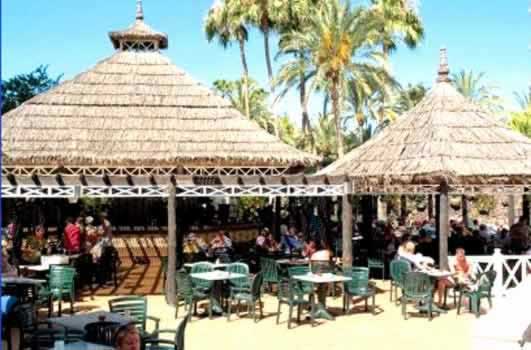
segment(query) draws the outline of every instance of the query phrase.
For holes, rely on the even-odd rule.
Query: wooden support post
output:
[[[174,183],[170,182],[168,185],[168,264],[165,291],[167,304],[175,305],[176,295],[176,281],[175,277],[177,262],[176,256],[177,252],[176,247],[177,240],[176,231],[176,188]]]
[[[353,225],[351,193],[352,191],[352,185],[350,180],[346,180],[344,186],[344,191],[345,193],[342,197],[342,264],[344,268],[347,267],[347,268],[352,267],[352,231]]]
[[[405,195],[401,195],[403,196],[400,196],[400,216],[404,224],[407,217],[407,198]]]
[[[432,219],[434,216],[433,197],[433,195],[427,195],[427,205],[428,215],[429,219]]]
[[[448,185],[445,183],[441,184],[439,200],[439,269],[449,269],[448,260],[448,247],[449,225],[449,206]]]
[[[379,196],[377,196],[377,219],[380,220],[387,220],[387,212],[388,208],[387,202],[383,200],[383,196],[381,195]]]
[[[466,195],[462,195],[461,202],[462,200],[462,220],[465,228],[469,226],[468,211],[468,200]]]
[[[280,235],[281,235],[280,231],[281,219],[281,197],[275,197],[274,200],[273,224],[273,228],[272,226],[274,237],[278,240],[280,240]]]
[[[509,195],[507,199],[508,203],[507,210],[509,211],[507,212],[508,218],[508,226],[511,227],[515,222],[515,218],[516,214],[515,209],[515,196],[513,195]]]
[[[527,223],[531,222],[530,217],[531,216],[530,211],[530,205],[529,196],[531,196],[529,189],[530,188],[526,188],[522,200],[522,206],[523,210],[522,211],[522,215],[527,218]]]

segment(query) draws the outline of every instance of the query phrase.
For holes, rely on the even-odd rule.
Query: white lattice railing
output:
[[[531,278],[531,255],[503,255],[500,249],[495,249],[494,254],[492,255],[480,256],[467,256],[467,259],[471,265],[475,274],[482,273],[491,270],[496,270],[496,279],[493,288],[494,295],[504,295],[507,289],[514,287],[518,285],[527,278]],[[449,259],[450,264],[454,264],[455,256],[451,256]]]

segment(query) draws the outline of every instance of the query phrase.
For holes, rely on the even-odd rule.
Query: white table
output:
[[[114,350],[114,348],[109,346],[92,343],[81,341],[78,342],[70,343],[64,345],[64,350]],[[52,350],[55,348],[50,348],[50,350]]]
[[[299,275],[293,276],[292,278],[299,281],[312,283],[315,284],[324,284],[340,282],[344,282],[352,280],[352,278],[344,276],[331,273],[327,273],[319,274],[307,273],[309,274]],[[314,309],[312,313],[314,319],[321,318],[332,320],[335,318],[326,310],[326,306],[324,302],[326,298],[326,295],[323,295],[323,301],[318,300],[319,298],[314,298],[314,305]],[[315,301],[317,299],[317,304]]]
[[[218,281],[234,279],[240,278],[244,278],[247,276],[243,274],[231,272],[215,270],[215,271],[195,273],[191,273],[189,277],[210,281]]]
[[[111,313],[106,311],[97,311],[83,314],[78,314],[69,316],[50,318],[49,321],[56,324],[61,325],[67,328],[81,331],[85,331],[85,326],[90,323],[100,322],[100,316],[105,316],[105,322],[116,322],[122,325],[128,324],[134,320],[128,317],[123,316],[115,313]]]
[[[211,264],[214,269],[223,269],[230,265],[231,264],[225,263],[213,263],[215,264]],[[185,263],[184,266],[190,268],[192,268],[196,263]]]
[[[42,265],[20,265],[19,268],[21,269],[33,271],[38,272],[44,272],[49,270],[49,265],[44,265],[40,264]]]
[[[212,310],[218,313],[222,313],[223,309],[221,306],[222,285],[220,281],[241,278],[245,278],[246,275],[238,273],[216,270],[208,272],[191,273],[189,277],[214,282],[217,284],[212,287],[210,292],[212,296],[216,295],[213,300]]]

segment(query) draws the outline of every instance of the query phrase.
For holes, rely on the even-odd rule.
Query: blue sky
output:
[[[524,91],[531,82],[531,17],[528,13],[528,0],[422,0],[420,11],[426,27],[426,39],[416,51],[401,47],[392,57],[393,71],[402,84],[422,82],[430,86],[435,78],[439,47],[444,46],[448,47],[450,67],[453,72],[463,68],[486,73],[487,82],[499,87],[498,93],[506,99],[509,109],[515,106],[513,91]],[[6,79],[16,74],[28,72],[42,64],[49,64],[49,70],[54,76],[63,73],[67,80],[114,52],[107,35],[108,31],[124,28],[131,24],[134,18],[135,0],[97,0],[83,1],[61,0],[2,0],[2,78]],[[156,29],[169,33],[169,48],[166,53],[175,64],[185,69],[202,82],[209,85],[216,79],[237,79],[241,72],[238,50],[237,46],[224,50],[215,43],[208,43],[202,31],[203,18],[214,0],[144,0],[146,21]],[[266,84],[266,70],[263,55],[263,40],[256,31],[251,37],[247,50],[251,76]],[[296,98],[292,95],[278,108],[298,119],[298,107]],[[315,100],[311,110],[320,111],[319,102]]]

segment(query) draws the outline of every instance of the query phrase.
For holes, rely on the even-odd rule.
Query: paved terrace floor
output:
[[[276,297],[268,294],[263,298],[265,317],[256,324],[250,319],[233,316],[231,322],[227,322],[226,317],[218,317],[211,320],[204,317],[194,317],[186,330],[186,350],[201,350],[214,348],[220,350],[253,349],[261,350],[282,349],[299,350],[318,349],[334,350],[353,349],[383,349],[387,348],[415,350],[438,349],[471,349],[471,330],[475,317],[467,313],[458,316],[450,303],[451,310],[446,314],[436,317],[430,322],[427,317],[411,315],[407,321],[403,320],[399,307],[389,301],[388,284],[377,280],[376,284],[381,291],[376,299],[378,315],[363,312],[363,301],[356,305],[355,311],[349,315],[340,315],[341,298],[328,297],[327,302],[332,311],[339,314],[335,321],[319,320],[319,324],[313,327],[308,320],[299,325],[292,323],[292,329],[287,330],[287,317],[288,307],[283,305],[280,325],[275,324],[277,302]],[[174,309],[166,304],[162,295],[162,273],[160,265],[160,256],[166,255],[166,243],[155,236],[139,239],[122,239],[116,243],[122,260],[120,284],[117,288],[111,285],[99,288],[93,296],[86,289],[81,296],[82,301],[76,302],[76,312],[108,310],[107,301],[117,296],[134,294],[141,295],[148,295],[148,314],[161,318],[161,328],[175,329],[182,318],[185,309],[180,309],[180,318],[176,320],[174,316]],[[134,264],[132,256],[143,256],[149,258],[149,264]],[[203,312],[206,302],[199,307],[199,313]]]

